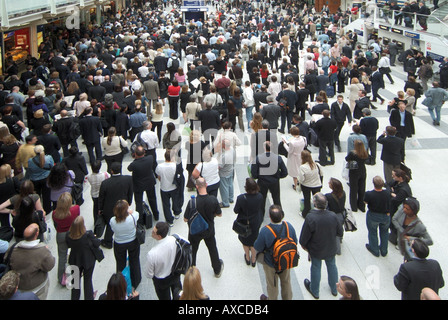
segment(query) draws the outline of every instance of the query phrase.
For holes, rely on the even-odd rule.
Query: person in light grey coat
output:
[[[428,89],[425,93],[426,99],[421,103],[428,107],[428,110],[431,117],[434,125],[440,125],[441,115],[441,110],[442,106],[448,99],[448,91],[440,87],[439,82],[435,81],[433,83],[433,88]],[[435,108],[435,114],[433,113]]]

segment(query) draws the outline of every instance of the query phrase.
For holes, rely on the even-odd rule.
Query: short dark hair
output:
[[[423,259],[427,258],[429,254],[429,248],[428,246],[423,240],[419,239],[414,239],[412,243],[411,247],[414,251],[415,254],[418,258]]]
[[[110,166],[111,173],[116,174],[122,173],[121,172],[122,166],[120,162],[113,162]]]
[[[160,221],[162,222],[157,222],[156,227],[155,225],[157,232],[155,233],[163,238],[165,238],[166,237],[168,233],[170,228],[169,223],[168,223],[164,221]]]
[[[277,223],[281,222],[284,216],[284,212],[281,207],[280,205],[271,205],[269,209],[269,214],[270,218],[273,223]]]

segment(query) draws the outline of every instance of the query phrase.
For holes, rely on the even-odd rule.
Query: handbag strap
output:
[[[6,256],[4,260],[4,264],[7,266],[9,266],[10,260],[13,250],[15,247],[19,242],[15,242],[11,247],[9,251],[7,256]]]

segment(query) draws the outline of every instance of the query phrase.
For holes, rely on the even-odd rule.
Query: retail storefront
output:
[[[1,33],[2,40],[2,44],[0,48],[1,52],[2,61],[0,63],[0,69],[3,75],[5,70],[8,66],[8,61],[13,61],[20,68],[26,59],[30,51],[30,27],[4,32]]]

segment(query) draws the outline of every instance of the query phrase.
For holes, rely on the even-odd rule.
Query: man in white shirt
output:
[[[172,273],[172,267],[174,263],[176,255],[176,239],[168,234],[170,227],[167,222],[158,222],[152,230],[151,236],[158,242],[148,253],[146,259],[145,276],[153,280],[155,290],[159,300],[171,300],[176,298],[182,289],[182,285],[180,279],[180,274]]]
[[[157,177],[160,182],[160,192],[165,220],[173,227],[173,216],[172,212],[174,212],[174,218],[178,219],[181,213],[182,209],[182,205],[179,201],[179,193],[177,189],[177,186],[173,183],[176,172],[176,162],[172,160],[172,155],[171,150],[167,150],[164,156],[166,161],[157,165],[155,172]],[[172,201],[172,210],[170,206],[170,198]]]
[[[156,132],[152,131],[152,125],[151,121],[144,121],[143,124],[143,130],[140,136],[144,143],[145,141],[147,148],[146,146],[145,151],[146,155],[152,155],[154,160],[154,170],[156,166],[156,149],[159,145],[159,140]],[[137,139],[137,135],[134,140],[134,141]]]

